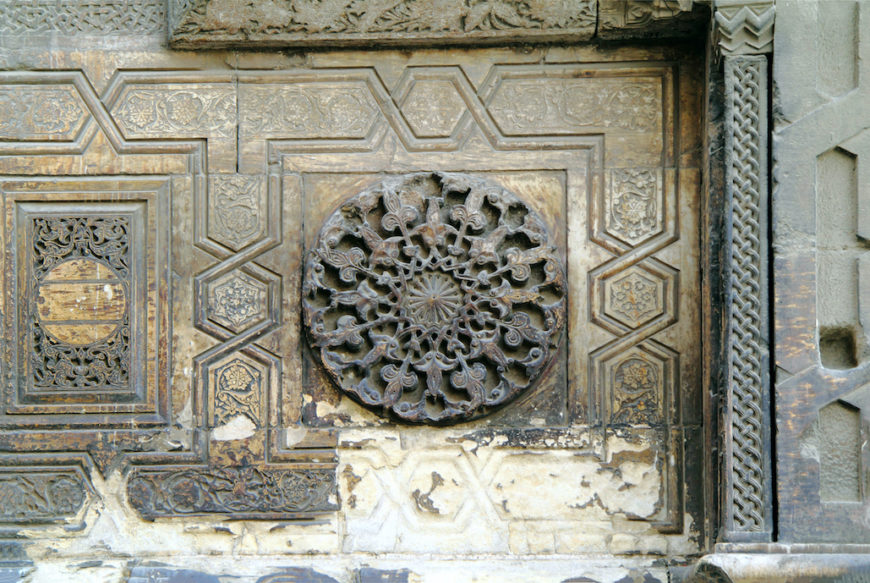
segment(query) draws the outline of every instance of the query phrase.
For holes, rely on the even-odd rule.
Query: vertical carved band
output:
[[[766,270],[767,164],[767,58],[763,56],[727,56],[725,60],[726,104],[726,186],[731,209],[731,260],[729,334],[729,385],[726,400],[725,520],[726,536],[732,540],[756,540],[769,538],[772,529],[771,518],[769,381],[767,377],[768,347]]]

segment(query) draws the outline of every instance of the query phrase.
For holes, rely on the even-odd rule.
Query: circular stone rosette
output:
[[[527,391],[556,354],[565,314],[564,268],[543,220],[515,195],[494,183],[462,174],[424,173],[389,178],[347,200],[327,219],[306,259],[303,288],[303,311],[313,347],[319,353],[324,368],[340,388],[368,408],[411,422],[439,424],[462,422],[485,414]]]

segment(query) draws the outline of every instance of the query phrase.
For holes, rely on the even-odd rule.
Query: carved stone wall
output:
[[[682,561],[707,549],[709,516],[704,504],[703,311],[700,257],[702,64],[694,45],[611,47],[598,46],[311,52],[183,52],[166,48],[163,5],[0,3],[0,129],[2,392],[0,403],[0,579],[43,581],[442,581],[457,569],[481,580],[669,580],[667,560]],[[599,3],[470,3],[462,30],[585,27]],[[683,14],[678,3],[622,4],[601,13],[617,27]],[[168,5],[175,31],[216,9],[220,2]],[[415,3],[396,3],[381,19],[408,19]],[[569,7],[575,20],[551,24]]]
[[[786,12],[779,18],[775,49],[781,56],[773,77],[781,96],[774,127],[774,211],[775,279],[779,291],[776,305],[778,466],[781,536],[790,541],[870,542],[870,533],[865,518],[868,505],[866,453],[867,410],[866,195],[867,180],[862,160],[868,143],[863,128],[869,115],[862,98],[867,93],[864,54],[868,47],[865,34],[870,5],[857,2],[785,2]],[[800,36],[815,49],[808,60],[798,59],[793,45]]]

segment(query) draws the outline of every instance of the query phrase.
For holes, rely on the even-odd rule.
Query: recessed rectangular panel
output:
[[[145,295],[144,252],[144,202],[120,203],[45,203],[18,204],[16,222],[18,239],[19,291],[19,335],[17,403],[85,403],[141,401],[143,388],[144,336],[140,311],[133,308],[141,305]]]
[[[15,310],[5,316],[8,362],[12,372],[3,413],[4,420],[19,427],[62,424],[109,427],[116,422],[161,423],[166,400],[168,366],[165,317],[168,312],[167,266],[168,190],[164,181],[155,180],[138,182],[58,181],[5,182],[6,293],[18,299]]]

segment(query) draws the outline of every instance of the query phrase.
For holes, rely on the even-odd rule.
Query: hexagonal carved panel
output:
[[[677,362],[678,356],[671,350],[652,342],[645,342],[605,361],[603,384],[607,394],[609,423],[619,425],[657,425],[669,422],[668,402],[673,397],[666,392],[676,386]]]
[[[266,231],[266,215],[267,207],[265,181],[262,176],[218,175],[209,178],[208,237],[229,247],[234,250],[238,250],[260,239]]]
[[[261,366],[245,358],[235,357],[227,362],[217,367],[212,372],[212,391],[213,398],[210,404],[213,408],[213,425],[217,426],[227,423],[239,416],[244,416],[257,428],[261,422],[262,400],[262,390],[266,373]]]
[[[401,110],[415,135],[420,138],[433,137],[447,137],[453,133],[466,109],[464,101],[451,81],[444,79],[424,79],[414,83],[401,105]]]
[[[592,315],[594,321],[616,333],[622,334],[649,325],[654,322],[669,323],[676,321],[677,295],[679,285],[679,272],[663,262],[652,260],[647,260],[641,263],[619,270],[611,274],[597,270],[592,273],[593,300],[592,305]]]
[[[607,232],[613,236],[634,246],[661,232],[664,223],[662,193],[662,179],[659,171],[652,169],[617,169],[610,172],[605,209],[605,223]]]
[[[631,268],[619,276],[608,280],[605,284],[605,312],[612,317],[622,321],[631,327],[636,327],[659,315],[663,312],[663,282],[638,268]]]
[[[265,317],[266,307],[267,288],[265,284],[239,271],[234,271],[208,285],[208,313],[210,319],[236,332],[251,326]]]

